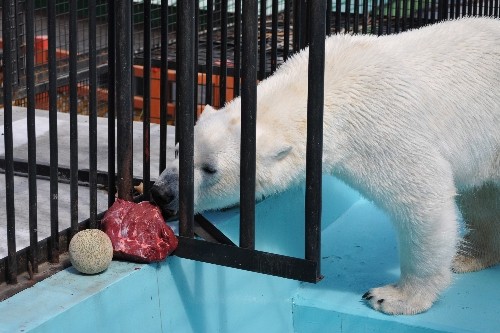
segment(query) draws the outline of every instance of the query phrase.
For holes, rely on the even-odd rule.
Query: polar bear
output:
[[[387,212],[391,217],[398,235],[401,271],[400,281],[393,284],[369,290],[363,297],[374,309],[390,314],[416,314],[429,309],[441,291],[450,284],[452,271],[469,272],[492,266],[500,261],[500,20],[487,18],[466,18],[437,24],[412,31],[382,37],[347,35],[336,35],[326,38],[323,171],[343,180]],[[257,200],[280,192],[305,180],[306,127],[308,48],[288,60],[270,77],[259,84],[257,90],[257,155],[256,194]],[[237,205],[239,200],[240,144],[240,98],[236,99],[217,112],[208,105],[194,128],[194,205],[197,212]],[[178,203],[178,162],[174,161],[159,177],[152,189],[153,198],[162,209],[176,210]],[[470,230],[463,240],[459,240],[457,205]]]

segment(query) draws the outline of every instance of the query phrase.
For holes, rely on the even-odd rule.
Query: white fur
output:
[[[413,314],[427,310],[451,280],[451,267],[458,272],[484,268],[500,261],[500,114],[500,21],[486,18],[468,18],[438,24],[413,31],[384,37],[339,35],[326,39],[323,172],[335,175],[361,192],[392,216],[399,237],[401,265],[401,279],[396,284],[370,290],[364,297],[374,309],[393,314]],[[289,59],[274,75],[258,85],[257,146],[257,176],[256,193],[258,199],[280,192],[305,179],[305,164],[308,49]],[[218,111],[206,110],[195,127],[195,211],[201,211],[221,208],[237,204],[239,200],[240,108],[241,99],[237,98]],[[471,225],[471,233],[461,245],[457,258],[452,262],[459,244],[455,199],[456,193],[460,195],[459,207],[466,209],[464,216]],[[155,186],[177,196],[176,177],[178,168],[175,163],[160,176]],[[488,200],[474,202],[473,209],[466,197],[477,197],[478,191]],[[173,201],[164,208],[176,209],[177,202]],[[488,235],[481,232],[482,228],[488,229]],[[480,213],[486,218],[475,218]]]

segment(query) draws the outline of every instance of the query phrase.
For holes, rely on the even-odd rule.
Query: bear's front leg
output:
[[[415,314],[423,312],[429,309],[437,298],[440,292],[450,284],[451,278],[451,263],[455,252],[457,241],[457,231],[456,214],[452,196],[446,198],[436,199],[427,207],[421,206],[417,209],[408,210],[409,206],[405,207],[407,211],[400,211],[395,218],[402,222],[396,224],[400,246],[401,278],[397,283],[369,290],[363,297],[372,308],[388,314]]]

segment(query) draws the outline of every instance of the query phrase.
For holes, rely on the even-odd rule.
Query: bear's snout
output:
[[[156,204],[162,211],[164,217],[170,216],[177,212],[178,208],[178,176],[175,170],[165,170],[160,176],[159,178],[152,187],[150,191],[152,203]]]
[[[154,185],[151,190],[151,196],[154,202],[159,206],[163,206],[168,207],[174,201],[176,196],[174,192],[168,189],[170,188],[163,186],[163,187],[156,185]]]

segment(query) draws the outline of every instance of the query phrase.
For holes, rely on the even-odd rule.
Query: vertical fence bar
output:
[[[240,95],[241,86],[241,73],[240,75],[241,67],[241,0],[235,0],[235,20],[234,24],[235,28],[234,33],[234,67],[233,71],[234,77],[234,95],[235,97]]]
[[[359,0],[354,0],[354,18],[353,27],[353,31],[356,35],[359,31],[359,9],[360,5]]]
[[[259,44],[259,74],[258,76],[259,80],[264,80],[266,77],[266,0],[260,0],[260,21]]]
[[[114,204],[116,192],[116,170],[115,163],[116,159],[115,138],[116,133],[115,129],[116,107],[116,88],[115,84],[116,80],[116,60],[115,55],[116,47],[115,34],[116,36],[115,13],[115,9],[114,0],[108,0],[107,4],[108,18],[108,207]]]
[[[368,1],[370,0],[362,0],[363,2],[363,10],[362,29],[362,33],[365,34],[368,32],[368,18],[369,14],[368,7]]]
[[[13,61],[12,56],[12,28],[14,25],[15,14],[13,12],[14,1],[10,0],[2,0],[2,28],[3,48],[5,51],[3,55],[3,67],[4,83],[3,87],[4,101],[4,136],[5,158],[5,178],[6,186],[5,190],[6,198],[7,228],[7,244],[8,250],[6,279],[8,283],[17,283],[16,241],[15,236],[16,224],[15,226],[14,183],[13,146],[12,113],[12,83],[13,79],[12,70]]]
[[[256,140],[257,90],[256,86],[257,80],[257,35],[258,11],[257,0],[245,0],[243,3],[243,11],[244,13],[242,25],[243,39],[242,62],[242,82],[241,105],[241,138],[240,191],[240,247],[250,249],[254,249],[255,245],[255,202]],[[266,18],[261,17],[261,21]]]
[[[332,1],[334,0],[327,0],[327,5],[326,24],[326,30],[325,30],[327,35],[330,35],[332,31],[331,17],[332,9]]]
[[[384,4],[384,0],[380,0],[378,10],[379,8],[378,27],[378,33],[377,33],[379,36],[383,34],[384,20],[384,8],[385,8]]]
[[[306,259],[317,262],[317,276],[320,276],[321,243],[322,173],[323,128],[324,90],[325,46],[325,38],[324,34],[325,28],[325,19],[324,15],[326,6],[325,0],[312,0],[310,10],[310,42],[308,76],[308,99],[307,124],[306,180],[306,244],[305,255]]]
[[[177,46],[177,70],[176,83],[177,87],[176,92],[176,105],[178,120],[176,128],[180,140],[179,145],[179,228],[181,236],[192,238],[194,235],[193,223],[194,225],[193,202],[194,197],[193,190],[194,171],[193,160],[193,153],[194,135],[193,126],[194,112],[193,103],[194,93],[193,89],[194,85],[194,37],[195,29],[194,25],[195,9],[194,3],[190,1],[182,1],[178,2],[177,13],[177,31],[178,35]]]
[[[213,70],[213,0],[207,0],[207,32],[206,55],[206,97],[205,104],[212,105],[213,103],[213,86],[212,82]]]
[[[26,77],[27,97],[27,120],[28,142],[28,166],[29,200],[29,222],[30,238],[29,261],[31,265],[32,272],[38,273],[38,245],[37,200],[36,165],[36,137],[35,106],[35,83],[34,68],[34,6],[33,1],[27,1],[26,6],[26,70],[28,74]]]
[[[133,119],[132,106],[132,36],[131,31],[132,25],[131,10],[131,2],[125,1],[120,1],[115,3],[115,32],[116,52],[115,50],[116,62],[115,84],[117,119],[117,136],[121,139],[117,141],[117,156],[118,174],[117,185],[119,198],[132,201],[132,182],[133,174],[132,165],[133,147],[132,124]]]
[[[89,26],[89,108],[89,228],[97,228],[97,88],[96,41],[96,0],[88,0]]]
[[[396,0],[395,17],[395,32],[398,33],[401,31],[400,25],[401,23],[400,19],[401,17],[401,1]]]
[[[350,21],[351,11],[350,13],[351,1],[349,0],[344,0],[345,7],[344,20],[344,27],[345,33],[349,33],[350,29]]]
[[[57,75],[56,52],[56,5],[55,1],[47,1],[48,17],[47,23],[48,27],[48,50],[49,102],[49,130],[50,152],[50,201],[51,223],[50,249],[49,254],[50,261],[54,263],[59,261],[59,244],[58,221],[58,153],[57,130]]]
[[[341,0],[336,0],[335,21],[335,33],[340,33],[341,31],[341,21],[342,5],[343,1]]]
[[[168,0],[161,0],[161,47],[160,51],[161,55],[160,74],[160,140],[159,163],[159,175],[166,167],[167,137],[167,127],[168,105],[168,41],[169,43],[168,34]]]
[[[414,28],[415,24],[415,0],[411,0],[410,3],[410,22],[409,27],[410,29]]]
[[[402,11],[401,30],[404,31],[406,30],[408,25],[407,21],[408,17],[408,1],[406,0],[403,1]]]
[[[226,99],[227,75],[227,39],[228,35],[227,33],[228,25],[228,21],[227,17],[228,13],[228,0],[222,0],[221,3],[221,44],[220,67],[220,77],[219,82],[220,86],[219,93],[220,99],[219,103],[220,107],[224,106]]]
[[[284,42],[283,57],[283,61],[286,61],[289,56],[290,52],[290,26],[291,20],[290,22],[291,1],[293,0],[285,0],[284,17]]]
[[[143,109],[143,195],[144,200],[149,201],[150,197],[150,190],[151,186],[150,179],[150,125],[151,103],[151,0],[144,0],[144,20],[143,24],[144,30],[144,70],[143,93],[144,98]]]
[[[386,34],[391,34],[392,24],[392,0],[387,0],[386,8]],[[398,1],[400,0],[395,0]]]
[[[377,0],[372,0],[372,4],[371,21],[371,29],[370,33],[372,34],[376,34],[376,29],[377,5]]]
[[[195,1],[195,10],[194,29],[195,33],[194,34],[194,63],[193,65],[195,69],[194,72],[194,83],[193,90],[194,94],[193,101],[193,105],[195,112],[193,120],[193,126],[196,122],[198,113],[198,72],[199,64],[198,60],[199,48],[199,35],[198,37],[199,29],[199,1]],[[227,8],[226,10],[226,17],[227,15]]]
[[[77,14],[77,4],[75,1],[71,1],[69,5],[69,51],[70,55],[69,60],[69,73],[70,125],[70,202],[71,236],[75,235],[78,231],[78,152],[78,128],[77,117],[78,111],[77,88],[77,63],[78,41]]]
[[[271,74],[272,72],[273,74],[277,67],[277,55],[278,33],[278,0],[272,0],[272,20],[271,25],[272,23],[271,33],[272,31],[271,38]]]

